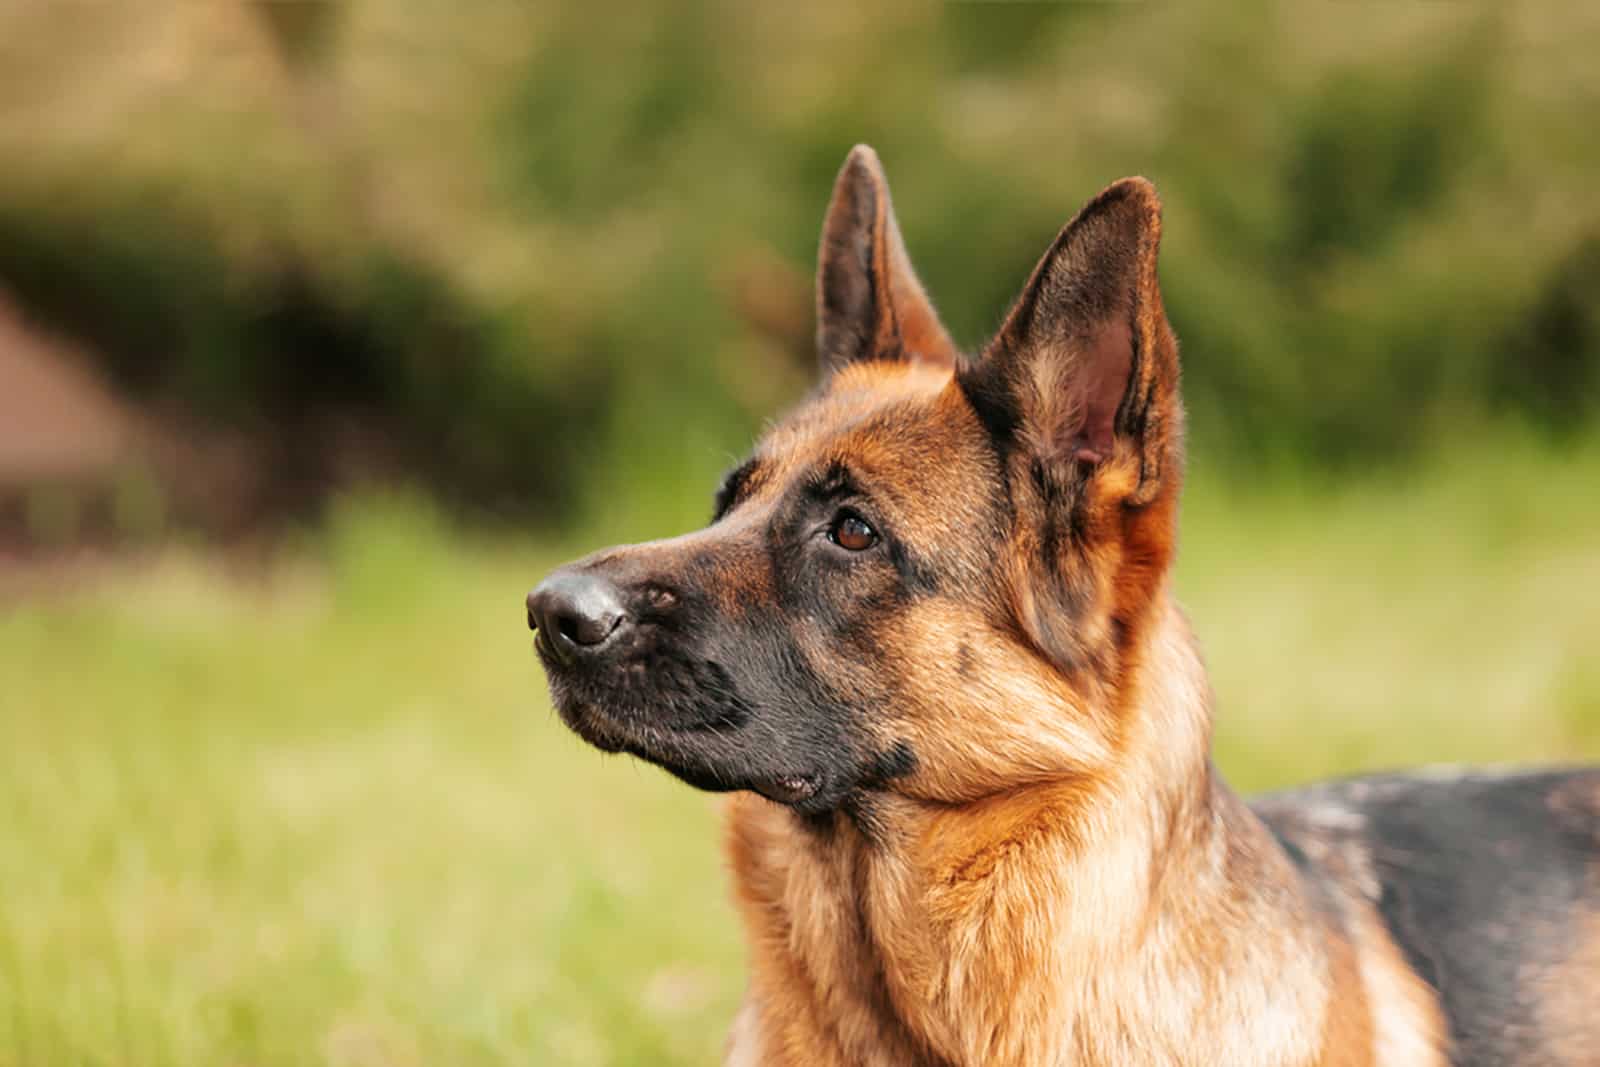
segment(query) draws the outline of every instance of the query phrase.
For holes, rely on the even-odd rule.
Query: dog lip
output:
[[[587,743],[607,753],[625,752],[657,765],[700,788],[717,791],[748,789],[776,803],[803,809],[817,801],[824,792],[823,776],[816,773],[784,773],[757,777],[733,769],[720,773],[710,766],[693,759],[684,760],[685,752],[675,750],[672,738],[693,737],[694,733],[667,727],[653,732],[618,717],[602,705],[584,701],[558,700],[557,709],[564,722]]]
[[[631,750],[631,740],[625,731],[621,730],[602,710],[591,704],[558,702],[556,710],[568,727],[587,743],[605,752],[614,753]]]
[[[532,640],[534,650],[548,675],[565,675],[582,668],[583,664],[574,662],[572,658],[564,652],[560,645],[545,628],[535,628]]]
[[[754,785],[754,790],[774,802],[791,805],[802,803],[814,797],[820,789],[820,782],[815,775],[786,775]]]

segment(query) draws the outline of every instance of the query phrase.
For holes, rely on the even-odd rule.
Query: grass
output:
[[[584,749],[550,714],[522,620],[521,595],[561,550],[447,531],[414,501],[383,499],[351,503],[317,539],[253,576],[226,573],[204,555],[177,553],[146,566],[0,610],[0,1067],[84,1064],[683,1064],[713,1062],[742,988],[741,953],[717,848],[715,803],[651,769]],[[1600,451],[1494,446],[1413,472],[1344,484],[1231,493],[1202,469],[1191,489],[1179,588],[1207,650],[1219,698],[1218,761],[1235,783],[1250,790],[1359,769],[1435,760],[1544,760],[1600,757]]]

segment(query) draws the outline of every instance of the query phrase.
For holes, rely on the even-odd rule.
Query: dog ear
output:
[[[953,367],[959,356],[910,264],[894,214],[887,181],[875,151],[860,144],[851,150],[836,180],[821,236],[817,280],[817,350],[824,374],[860,360],[915,360]]]
[[[1182,432],[1176,342],[1164,314],[1156,273],[1162,209],[1154,187],[1143,178],[1129,178],[1112,185],[1087,204],[1063,229],[1044,256],[981,359],[960,373],[960,384],[991,431],[1027,452],[1058,480],[1085,477],[1116,464],[1130,476],[1118,480],[1130,504],[1148,503],[1159,492],[1165,474],[1175,477]]]

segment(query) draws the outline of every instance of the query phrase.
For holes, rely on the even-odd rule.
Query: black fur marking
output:
[[[726,475],[714,498],[712,522],[718,521],[738,502],[749,485],[758,466],[758,461],[751,457]]]
[[[1264,822],[1288,856],[1312,904],[1327,923],[1349,936],[1345,905],[1339,889],[1331,882],[1327,873],[1310,858],[1298,840],[1283,829],[1276,820],[1264,818]]]
[[[925,564],[916,556],[909,552],[903,543],[891,538],[887,543],[889,557],[902,581],[902,588],[912,595],[930,595],[938,592],[942,584],[938,572]]]
[[[962,367],[956,375],[962,391],[999,452],[1003,468],[1021,425],[1021,412],[1011,390],[992,361],[981,361]]]
[[[1036,491],[1047,508],[1058,501],[1059,491],[1055,481],[1049,474],[1042,459],[1035,457],[1029,464],[1030,476]]]
[[[1053,565],[1062,551],[1061,521],[1059,515],[1059,487],[1046,469],[1042,460],[1035,458],[1030,463],[1030,477],[1042,504],[1043,526],[1040,537],[1040,556],[1047,565]]]
[[[1448,793],[1419,786],[1367,811],[1376,843],[1375,860],[1385,890],[1378,907],[1412,966],[1441,993],[1454,1044],[1454,1064],[1514,1064],[1527,1052],[1528,1037],[1540,1028],[1534,1005],[1518,992],[1528,990],[1527,968],[1557,965],[1570,942],[1566,920],[1586,895],[1587,866],[1600,858],[1594,834],[1584,839],[1552,823],[1545,801],[1556,778],[1539,775],[1462,783]]]
[[[812,500],[827,502],[861,495],[860,490],[847,464],[841,461],[835,460],[806,480],[803,491]]]
[[[908,742],[900,738],[887,751],[876,753],[862,777],[861,785],[843,804],[841,810],[861,834],[870,841],[881,844],[884,839],[885,825],[881,816],[882,806],[879,791],[890,781],[913,773],[917,765],[915,753]]]
[[[688,660],[688,670],[680,683],[680,690],[706,702],[711,714],[687,725],[685,729],[718,732],[736,729],[748,721],[752,712],[750,705],[741,694],[729,671],[720,663],[710,660]]]
[[[1298,821],[1300,807],[1333,806],[1360,818],[1361,829],[1349,832],[1354,843],[1368,852],[1381,893],[1375,904],[1411,967],[1438,992],[1451,1036],[1450,1063],[1455,1067],[1495,1067],[1549,1062],[1540,1046],[1539,998],[1546,981],[1567,958],[1578,932],[1571,921],[1582,912],[1600,856],[1600,810],[1564,819],[1553,817],[1552,799],[1562,788],[1600,796],[1600,770],[1470,775],[1448,780],[1398,775],[1341,782],[1266,798],[1261,814],[1282,840],[1315,825],[1316,820]],[[1303,864],[1304,855],[1290,848],[1290,857]]]
[[[912,746],[902,738],[895,741],[888,751],[878,753],[873,759],[866,779],[874,785],[882,785],[894,779],[909,775],[915,771],[918,762]]]
[[[1113,647],[1124,653],[1129,647],[1133,632],[1127,620],[1121,616],[1113,614],[1110,618],[1109,622],[1112,638]]]
[[[1265,824],[1289,857],[1292,863],[1302,875],[1314,871],[1309,858],[1297,840],[1283,829],[1276,820],[1263,819]]]

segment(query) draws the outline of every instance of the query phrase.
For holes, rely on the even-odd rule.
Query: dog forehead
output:
[[[813,395],[779,419],[766,434],[760,452],[768,453],[800,451],[820,439],[824,439],[855,427],[863,420],[891,411],[902,411],[914,418],[915,409],[935,399],[951,380],[950,372],[901,361],[852,364],[831,375]]]
[[[950,370],[897,362],[852,365],[836,373],[823,391],[772,427],[756,451],[765,472],[763,482],[776,486],[790,486],[798,476],[840,463],[871,483],[874,492],[910,502],[936,494],[951,499],[983,494],[984,483],[998,475],[978,420],[958,389],[953,387]]]

